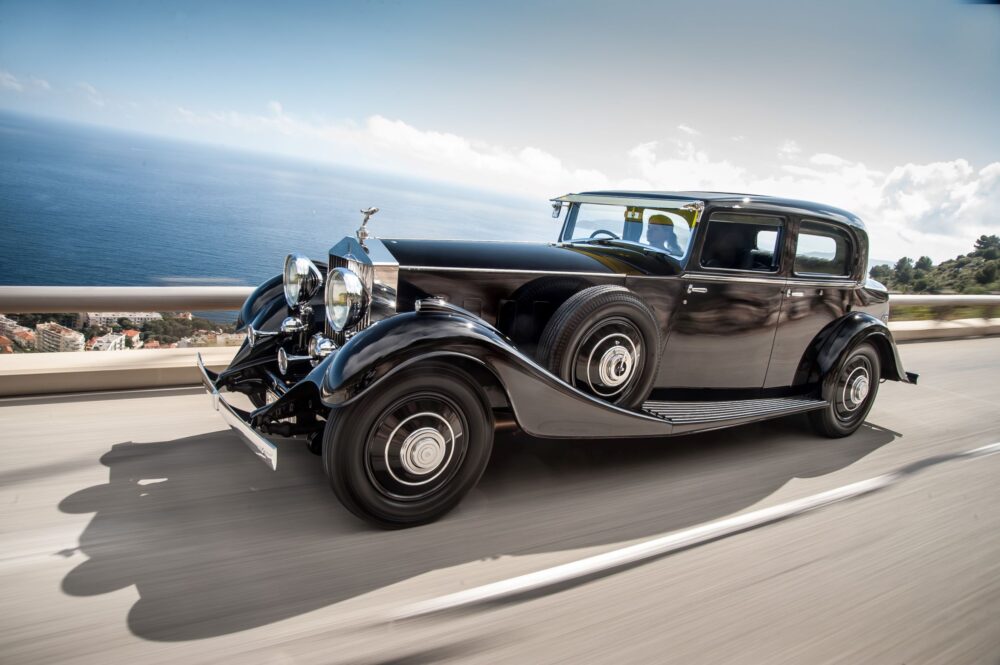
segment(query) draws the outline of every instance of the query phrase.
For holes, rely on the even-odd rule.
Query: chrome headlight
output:
[[[368,310],[370,303],[370,293],[358,275],[349,269],[341,267],[329,270],[325,292],[326,320],[335,332],[342,332],[355,326],[361,321]]]
[[[295,307],[301,303],[306,302],[314,296],[323,284],[323,277],[317,266],[311,260],[299,253],[292,253],[287,256],[284,263],[283,278],[284,295],[289,307]]]

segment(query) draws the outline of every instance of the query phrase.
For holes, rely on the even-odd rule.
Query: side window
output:
[[[701,266],[709,268],[771,272],[778,270],[780,259],[780,241],[783,226],[780,218],[765,216],[728,213],[718,213],[713,215],[709,221],[701,254]]]
[[[800,225],[794,261],[794,273],[799,274],[815,274],[835,276],[848,276],[850,269],[852,244],[849,235],[843,230],[831,225],[816,222],[804,221]]]

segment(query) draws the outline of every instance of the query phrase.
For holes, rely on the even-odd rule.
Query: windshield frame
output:
[[[597,195],[569,195],[552,200],[569,203],[559,235],[559,242],[570,244],[611,244],[632,247],[640,251],[646,251],[669,257],[672,261],[685,264],[692,254],[696,240],[696,234],[704,215],[705,205],[703,201],[692,199],[667,199],[636,197]],[[602,237],[594,238],[573,238],[572,233],[575,228],[578,213],[583,204],[612,206],[624,209],[634,207],[669,212],[683,217],[692,216],[690,238],[683,254],[678,256],[655,246],[635,241]],[[623,214],[622,225],[626,221]]]

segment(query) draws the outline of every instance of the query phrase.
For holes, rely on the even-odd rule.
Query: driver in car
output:
[[[680,247],[674,229],[674,224],[669,216],[661,214],[655,214],[649,217],[646,236],[648,244],[655,248],[661,249],[675,256],[682,256],[683,252]]]

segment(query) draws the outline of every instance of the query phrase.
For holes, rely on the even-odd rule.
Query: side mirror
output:
[[[562,202],[556,201],[552,203],[552,218],[556,219],[560,217],[562,208]]]

